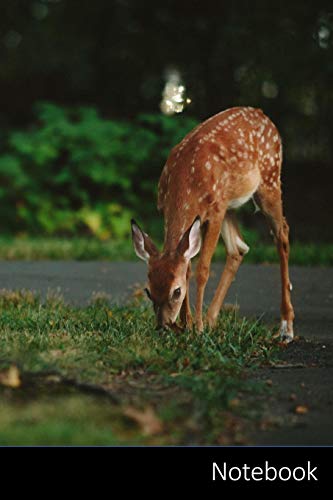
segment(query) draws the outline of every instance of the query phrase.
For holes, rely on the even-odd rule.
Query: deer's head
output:
[[[157,321],[157,325],[162,328],[170,326],[175,323],[179,313],[187,291],[187,276],[189,261],[199,252],[201,244],[200,219],[196,218],[192,224],[185,232],[182,236],[175,250],[159,252],[156,246],[147,234],[143,232],[134,220],[132,220],[132,238],[135,251],[139,258],[147,262],[148,266],[148,288],[146,288],[146,292],[153,305]]]

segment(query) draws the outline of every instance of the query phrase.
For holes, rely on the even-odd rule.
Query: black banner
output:
[[[114,487],[121,488],[124,493],[132,489],[141,494],[149,493],[153,485],[156,493],[156,484],[163,495],[169,491],[185,492],[198,491],[200,487],[218,495],[226,492],[270,490],[301,491],[302,487],[312,491],[323,491],[325,487],[329,487],[331,479],[332,448],[327,447],[134,447],[74,448],[0,448],[2,477],[8,477],[7,473],[18,473],[18,468],[12,464],[24,463],[25,467],[20,469],[20,477],[24,474],[31,478],[30,471],[32,467],[42,478],[54,474],[57,482],[52,481],[55,488],[59,488],[62,483],[80,488],[87,486],[87,481],[97,492],[107,482],[114,493]]]

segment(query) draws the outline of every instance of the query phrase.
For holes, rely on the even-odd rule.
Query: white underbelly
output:
[[[230,200],[229,204],[228,205],[228,209],[236,209],[242,206],[243,205],[252,198],[253,194],[257,191],[259,183],[258,181],[258,183],[254,189],[253,189],[245,195],[241,197]]]

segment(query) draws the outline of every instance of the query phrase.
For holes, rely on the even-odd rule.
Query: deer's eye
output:
[[[152,299],[150,292],[148,288],[145,288],[144,290],[146,293],[147,296],[151,301]]]
[[[174,300],[178,300],[180,298],[181,292],[181,288],[179,287],[175,289],[173,293],[173,298]]]

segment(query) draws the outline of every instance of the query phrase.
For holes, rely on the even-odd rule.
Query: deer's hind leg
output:
[[[257,192],[255,196],[256,201],[264,214],[273,233],[279,255],[280,262],[281,284],[282,299],[281,300],[281,321],[280,334],[282,339],[288,342],[292,341],[294,336],[293,329],[294,312],[291,300],[291,294],[292,286],[289,277],[289,227],[286,219],[283,215],[281,188],[271,189],[266,186],[262,186]]]
[[[222,224],[221,233],[226,249],[227,254],[225,266],[217,288],[213,299],[208,311],[207,319],[210,326],[214,326],[226,295],[231,284],[236,274],[245,254],[249,251],[249,248],[242,239],[235,215],[233,212],[227,212]]]

